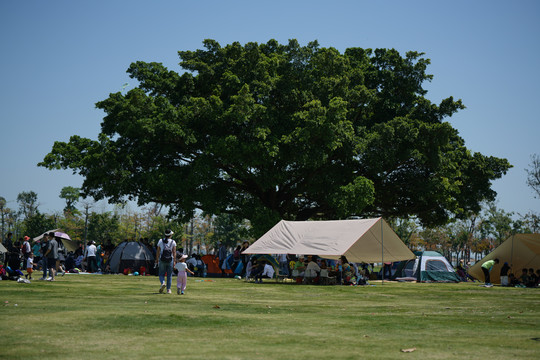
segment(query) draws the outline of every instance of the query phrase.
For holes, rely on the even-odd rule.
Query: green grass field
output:
[[[233,279],[215,279],[211,282],[189,277],[187,290],[184,296],[159,294],[158,277],[138,277],[118,275],[66,275],[54,283],[34,281],[30,284],[22,284],[11,281],[0,281],[0,320],[2,328],[0,339],[0,359],[296,359],[540,359],[540,289],[504,288],[485,288],[472,283],[450,284],[377,283],[373,286],[358,287],[281,284],[270,281],[263,284],[255,284]],[[413,352],[405,353],[400,350],[413,348]],[[173,291],[177,281],[173,277]]]

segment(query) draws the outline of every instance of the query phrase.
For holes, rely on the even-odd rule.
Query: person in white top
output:
[[[97,248],[94,241],[91,241],[89,245],[86,248],[85,254],[85,258],[82,260],[86,259],[89,272],[93,273],[97,271],[97,257],[96,259]]]
[[[176,242],[170,238],[175,233],[169,229],[165,233],[165,238],[158,241],[157,247],[155,263],[159,266],[159,278],[161,285],[159,291],[162,294],[166,286],[167,292],[170,295],[171,291],[172,276],[173,268],[176,264]],[[168,276],[165,283],[165,273]]]
[[[268,264],[266,261],[262,260],[260,264],[257,267],[254,274],[254,278],[256,283],[262,283],[262,278],[265,276],[271,279],[274,275],[275,271],[272,265]]]
[[[265,276],[271,279],[272,278],[273,278],[275,271],[272,265],[266,263],[263,271],[262,276]]]
[[[312,256],[308,256],[308,264],[306,267],[304,276],[308,282],[310,282],[314,279],[320,274],[321,270],[321,269],[318,264],[314,261]]]
[[[187,255],[182,255],[180,258],[179,262],[175,265],[175,269],[179,270],[178,271],[177,282],[177,294],[179,294],[183,295],[186,288],[187,282],[187,272],[191,273],[193,276],[194,274],[195,273],[188,269],[186,262]]]

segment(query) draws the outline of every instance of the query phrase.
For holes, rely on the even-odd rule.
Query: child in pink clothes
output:
[[[187,266],[186,262],[187,255],[182,255],[182,256],[175,266],[176,267],[174,268],[178,270],[177,283],[177,294],[182,294],[183,296],[187,283],[187,272],[192,273],[190,274],[194,275],[194,271],[193,273]]]

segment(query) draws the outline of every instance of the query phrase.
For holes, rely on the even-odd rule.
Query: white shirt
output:
[[[186,263],[190,264],[195,267],[196,265],[197,267],[197,261],[196,259],[192,257],[193,258],[189,258],[186,262]]]
[[[273,278],[274,274],[274,269],[271,265],[267,264],[265,264],[264,269],[262,275],[263,276],[268,276],[268,278]]]
[[[25,253],[29,254],[33,251],[31,251],[31,247],[28,241],[24,241],[23,244],[23,245],[26,249]]]
[[[167,247],[171,249],[172,251],[173,247],[176,247],[176,243],[174,240],[170,239],[169,239],[167,243]],[[157,245],[157,247],[161,249],[160,251],[160,255],[165,245],[163,243],[163,239],[160,239]],[[173,256],[175,255],[173,254],[172,254]]]
[[[308,263],[308,264],[305,271],[305,276],[311,278],[315,278],[317,275],[321,270],[317,263],[313,261],[312,261]]]
[[[87,246],[86,251],[86,255],[87,257],[94,256],[95,258],[97,249],[96,246],[94,244],[90,244],[92,245]]]
[[[176,243],[174,240],[170,239],[169,238],[166,245],[163,243],[163,239],[160,239],[158,242],[157,247],[159,250],[160,262],[161,260],[161,256],[163,253],[164,247],[166,246],[168,250],[169,248],[171,251],[171,255],[174,259],[175,254],[174,249],[176,247]]]
[[[178,262],[175,266],[175,267],[178,271],[179,272],[186,272],[187,266],[188,265],[184,262]]]

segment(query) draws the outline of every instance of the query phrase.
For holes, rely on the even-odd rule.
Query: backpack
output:
[[[30,245],[28,241],[25,241],[22,246],[22,253],[26,258],[31,252],[31,250]]]
[[[168,239],[162,239],[163,248],[160,256],[160,260],[166,262],[168,262],[172,261],[172,245],[171,247],[172,241],[169,242]]]

